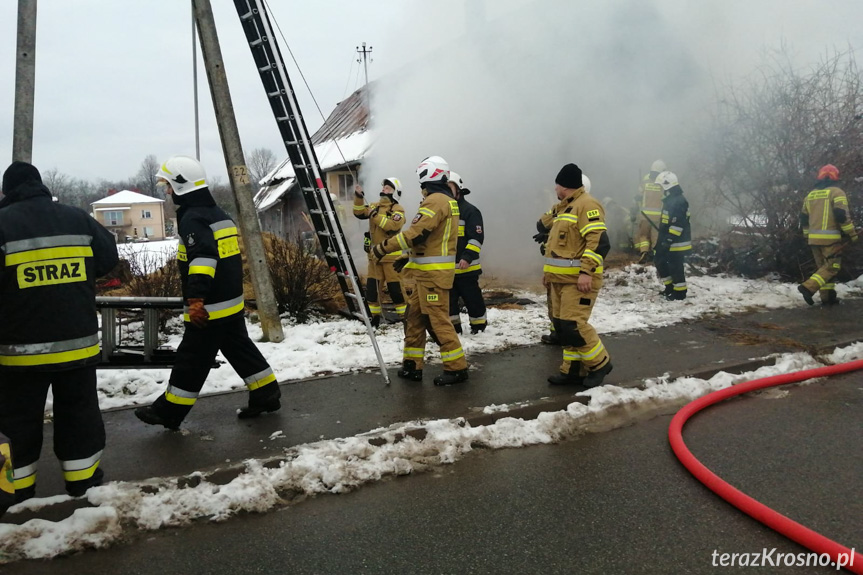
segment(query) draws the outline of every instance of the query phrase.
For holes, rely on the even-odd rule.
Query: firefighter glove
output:
[[[545,256],[546,252],[546,245],[545,243],[541,243],[540,246],[540,251],[541,255]]]
[[[395,270],[397,273],[401,273],[404,268],[409,261],[409,258],[402,258],[394,262],[393,266]]]
[[[376,206],[370,213],[370,219],[372,219],[376,217],[379,211],[379,206]]]
[[[188,313],[190,322],[197,327],[202,328],[206,326],[209,320],[209,314],[204,305],[204,298],[193,298],[187,300],[188,306]]]
[[[382,244],[378,244],[371,248],[371,253],[377,260],[381,260],[386,254]]]
[[[538,233],[533,236],[534,241],[541,244],[546,242],[548,239],[548,233]]]
[[[370,233],[365,231],[364,236],[364,252],[369,253],[371,249],[371,240]]]

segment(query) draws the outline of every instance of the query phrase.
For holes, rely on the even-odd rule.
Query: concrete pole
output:
[[[17,41],[15,95],[14,109],[12,159],[32,163],[33,126],[34,120],[35,63],[37,0],[18,0]]]
[[[260,226],[253,200],[253,192],[244,158],[230,94],[210,0],[192,0],[200,42],[225,158],[239,214],[239,222],[256,296],[259,315],[265,340],[279,342],[285,339],[279,317]]]

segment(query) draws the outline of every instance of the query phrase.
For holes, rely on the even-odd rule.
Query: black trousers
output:
[[[487,323],[486,314],[486,308],[481,289],[478,284],[479,276],[478,272],[473,274],[456,274],[454,280],[453,287],[450,291],[449,313],[454,326],[459,330],[461,325],[459,298],[463,301],[468,311],[469,319],[472,329],[484,329]]]
[[[685,278],[684,259],[686,252],[657,251],[655,258],[655,265],[660,279],[666,287],[671,286],[670,291],[680,294],[686,294],[687,290],[687,286]]]
[[[211,323],[201,329],[187,323],[181,343],[178,347],[175,364],[170,376],[167,392],[157,399],[153,406],[160,415],[173,422],[180,423],[192,408],[204,384],[219,350],[250,389],[250,404],[265,401],[273,397],[280,397],[280,390],[268,363],[249,336],[243,315],[238,313],[235,317]]]
[[[36,466],[42,450],[44,412],[48,389],[52,388],[54,419],[54,452],[62,466],[67,491],[79,496],[84,489],[101,481],[102,473],[99,467],[101,453],[105,446],[105,431],[97,395],[95,365],[71,370],[48,372],[0,372],[0,431],[10,439],[15,477],[16,495],[19,501],[35,494]]]

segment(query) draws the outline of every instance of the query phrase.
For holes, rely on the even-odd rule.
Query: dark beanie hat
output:
[[[582,171],[575,163],[569,163],[563,166],[555,179],[555,183],[565,188],[572,189],[577,189],[582,187]]]
[[[40,184],[42,183],[41,175],[36,167],[26,162],[20,161],[14,161],[7,169],[4,173],[2,181],[2,190],[4,195],[8,195],[16,188],[20,185],[27,182],[34,181]]]

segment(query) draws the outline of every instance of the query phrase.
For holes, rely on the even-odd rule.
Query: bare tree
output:
[[[729,87],[719,94],[711,129],[705,132],[701,179],[709,191],[734,213],[743,226],[750,228],[750,255],[759,260],[757,267],[762,272],[777,272],[787,278],[800,281],[811,257],[798,229],[798,219],[805,196],[816,184],[815,177],[819,168],[828,163],[836,165],[843,177],[840,185],[848,195],[857,223],[863,206],[863,185],[857,181],[863,174],[863,85],[853,52],[834,53],[806,71],[796,68],[787,50],[782,50],[772,56],[743,87]]]
[[[274,153],[269,148],[257,148],[252,151],[247,160],[247,164],[250,174],[250,179],[255,190],[259,188],[259,182],[277,166],[278,161]]]
[[[156,173],[159,171],[160,165],[155,155],[148,155],[142,162],[136,177],[136,185],[144,194],[154,197],[158,197],[161,195],[158,190]]]
[[[52,168],[41,173],[44,184],[58,200],[64,203],[68,203],[72,198],[70,197],[73,190],[73,181],[68,175],[60,173],[56,168]]]

